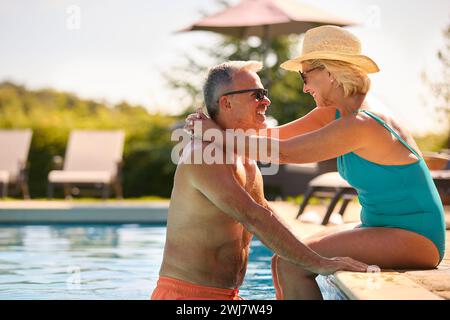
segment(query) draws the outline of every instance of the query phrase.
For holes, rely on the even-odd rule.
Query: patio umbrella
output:
[[[354,21],[349,20],[308,5],[301,4],[293,0],[244,0],[234,6],[231,6],[220,12],[204,18],[190,26],[179,31],[193,31],[197,30],[210,31],[240,38],[245,38],[251,36],[257,36],[261,38],[269,38],[274,36],[290,34],[294,33],[299,34],[306,32],[308,29],[328,24],[342,26],[357,25]]]
[[[270,38],[281,35],[296,34],[305,33],[308,29],[329,24],[340,26],[356,25],[356,23],[308,5],[301,4],[293,0],[243,0],[239,3],[229,7],[220,12],[210,16],[205,17],[192,25],[179,31],[210,31],[243,39],[253,35],[261,38],[264,50],[262,60],[265,62]]]

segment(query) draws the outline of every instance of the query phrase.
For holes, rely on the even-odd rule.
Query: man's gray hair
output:
[[[219,111],[219,98],[228,90],[229,90],[233,83],[233,79],[235,74],[240,71],[250,71],[257,72],[262,69],[262,63],[257,61],[228,61],[210,68],[203,88],[204,100],[209,115],[212,119],[216,118]]]

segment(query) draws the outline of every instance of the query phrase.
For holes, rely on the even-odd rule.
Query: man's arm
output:
[[[336,260],[326,258],[319,255],[301,242],[296,236],[292,230],[275,212],[256,203],[253,199],[238,182],[234,176],[231,165],[220,164],[202,165],[190,165],[189,172],[192,185],[222,211],[243,224],[248,231],[254,234],[268,247],[281,257],[310,271],[322,274],[327,274],[342,270],[365,272],[367,265],[349,258],[344,258]]]

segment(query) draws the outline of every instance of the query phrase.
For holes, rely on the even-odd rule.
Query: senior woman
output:
[[[336,26],[322,26],[305,32],[301,57],[284,62],[281,67],[287,70],[299,72],[304,82],[303,90],[313,96],[318,107],[304,117],[283,126],[279,127],[279,163],[303,163],[316,162],[337,157],[338,171],[357,191],[361,207],[361,224],[352,229],[336,232],[327,232],[308,238],[305,242],[317,253],[326,257],[345,256],[384,268],[407,269],[425,269],[437,267],[444,255],[445,235],[444,210],[431,176],[422,156],[410,134],[406,133],[404,138],[397,134],[379,113],[373,113],[363,106],[370,84],[368,74],[380,71],[375,62],[361,53],[360,41],[350,32]],[[276,256],[272,260],[272,270],[278,299],[318,299],[322,297],[315,279],[316,275]],[[255,142],[263,142],[270,147],[272,138],[261,136],[245,136],[246,157],[259,156],[248,151],[248,146]],[[202,130],[219,127],[204,115],[197,114],[198,121],[202,121]],[[187,125],[187,129],[192,129],[193,125]],[[256,99],[249,94],[249,99]]]

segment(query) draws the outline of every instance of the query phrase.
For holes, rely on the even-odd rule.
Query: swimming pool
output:
[[[130,299],[147,300],[156,284],[163,251],[166,229],[165,225],[23,225],[12,226],[0,225],[0,299],[31,299],[35,300],[46,299],[105,299],[120,300]],[[253,299],[270,300],[275,299],[275,291],[273,286],[270,266],[272,254],[258,239],[252,239],[247,273],[243,284],[240,289],[240,295],[245,299]],[[318,281],[325,299],[342,299],[327,283],[325,277],[319,277]]]
[[[40,226],[0,226],[0,299],[148,299],[156,283],[162,256],[166,230],[166,226],[124,225],[58,225]],[[244,283],[240,290],[240,295],[247,299],[275,299],[275,293],[272,283],[270,265],[272,253],[259,240],[252,240],[247,275]]]

